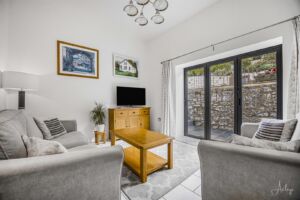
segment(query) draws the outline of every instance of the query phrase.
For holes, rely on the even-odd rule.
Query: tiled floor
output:
[[[165,195],[161,198],[158,200],[201,200],[201,189],[200,170],[199,170],[196,172],[184,181],[179,185]],[[121,200],[128,200],[128,199],[122,192]]]
[[[201,200],[201,189],[200,170],[198,170],[198,171],[184,181],[179,185],[162,197],[160,200]]]
[[[201,187],[200,170],[199,170],[189,177],[179,185],[165,195],[161,198],[158,200],[201,200]],[[180,141],[188,143],[192,142],[190,141],[189,141],[187,137],[181,137]],[[122,192],[121,195],[121,200],[129,200],[126,195]],[[105,144],[99,145],[99,147],[105,147],[110,146],[110,141]],[[117,143],[123,145],[127,145],[122,141],[117,141]]]

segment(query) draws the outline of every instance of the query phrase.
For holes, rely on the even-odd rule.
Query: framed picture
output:
[[[86,78],[92,78],[99,79],[99,50],[95,49],[65,42],[61,41],[57,41],[57,75],[74,76]]]
[[[125,56],[120,55],[118,54],[114,54],[113,57],[113,65],[114,75],[116,76],[132,78],[138,78],[139,68],[137,59],[132,58]]]

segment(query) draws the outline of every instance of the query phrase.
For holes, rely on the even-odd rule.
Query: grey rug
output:
[[[197,171],[200,167],[198,155],[196,146],[177,141],[174,141],[173,148],[173,169],[169,170],[167,169],[163,169],[152,174],[148,176],[147,182],[143,184],[140,182],[138,177],[125,166],[123,167],[121,184],[122,190],[129,199],[134,200],[157,200],[163,196],[182,182],[188,177]],[[164,146],[156,148],[151,151],[165,158],[166,158],[167,154],[167,147],[165,144]]]

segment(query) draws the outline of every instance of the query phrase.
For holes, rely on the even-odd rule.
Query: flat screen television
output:
[[[120,106],[139,106],[146,105],[146,96],[145,98],[146,93],[146,89],[144,88],[123,87],[118,86],[117,87],[117,105]]]

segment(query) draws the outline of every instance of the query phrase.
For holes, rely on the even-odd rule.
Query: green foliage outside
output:
[[[275,67],[276,67],[276,54],[275,52],[273,53],[264,54],[260,56],[246,58],[242,59],[242,69],[243,73],[248,73],[264,71],[269,70]],[[223,63],[214,65],[210,67],[210,71],[212,74],[222,76],[220,75],[226,76],[231,75],[233,71],[233,62],[226,62],[228,63]],[[188,72],[188,76],[199,76],[204,75],[204,68],[195,68],[197,69],[189,70]]]
[[[275,52],[273,53],[263,54],[263,55],[256,57],[251,57],[243,59],[242,60],[243,72],[246,73],[257,72],[264,71],[274,68],[272,67],[276,67],[276,54]]]

